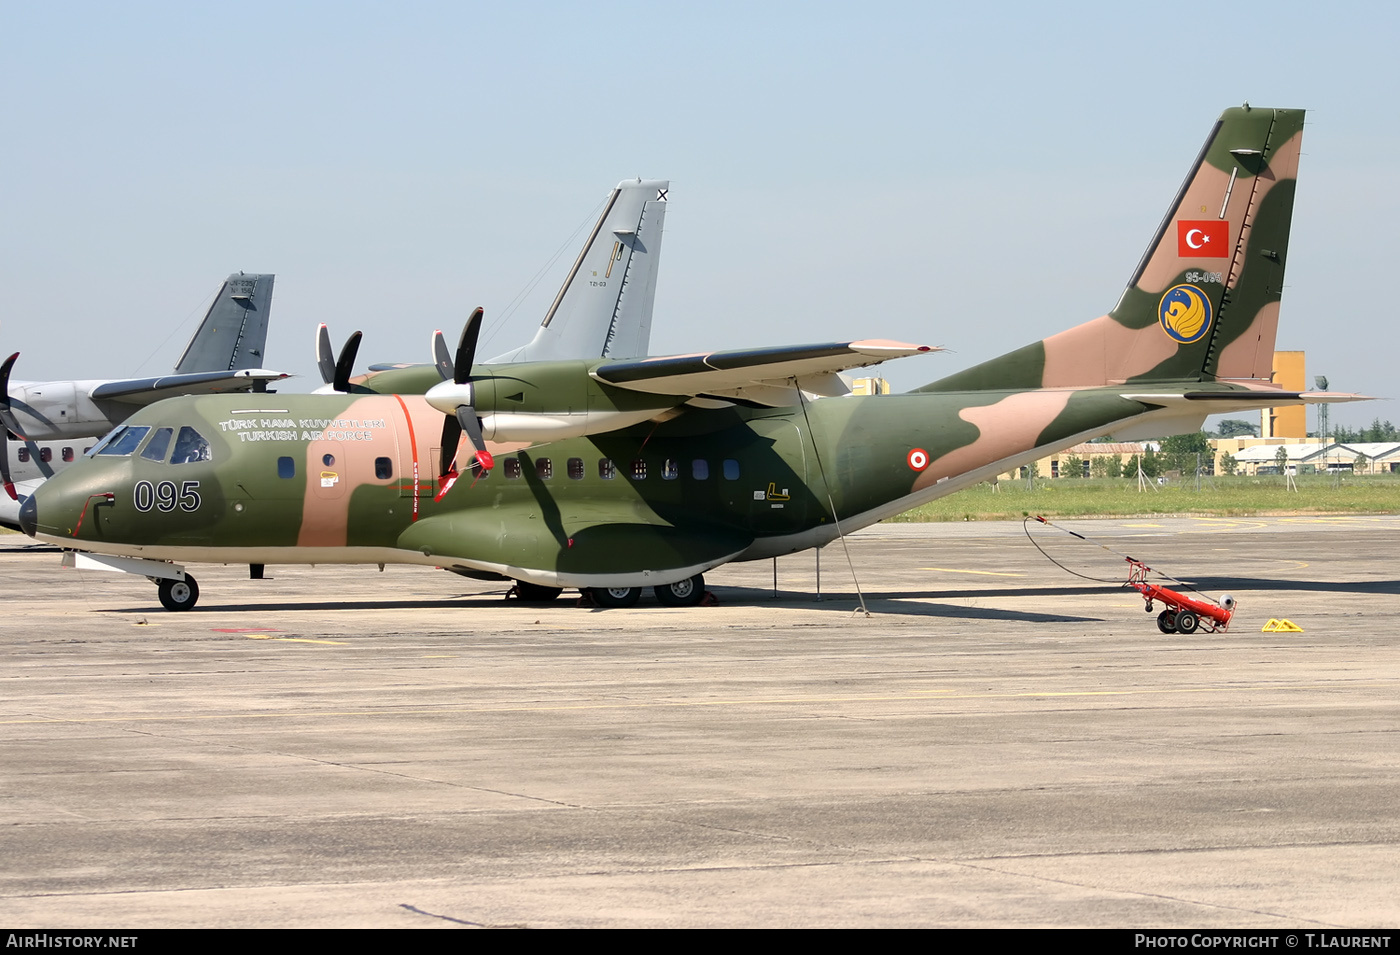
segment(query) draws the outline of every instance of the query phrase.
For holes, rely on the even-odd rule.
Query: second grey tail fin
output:
[[[174,368],[175,373],[222,371],[263,367],[271,300],[275,275],[269,274],[247,274],[239,272],[229,276]]]
[[[669,181],[635,179],[619,183],[609,198],[602,213],[531,343],[490,360],[494,362],[641,357],[647,354]]]

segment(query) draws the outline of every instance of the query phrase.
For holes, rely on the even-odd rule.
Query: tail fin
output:
[[[1109,314],[924,387],[921,391],[1092,386],[1136,382],[1270,379],[1303,124],[1303,111],[1244,107],[1226,110],[1220,117],[1119,301]]]
[[[626,180],[618,184],[531,343],[490,360],[494,362],[640,357],[647,354],[669,181]]]
[[[228,277],[175,367],[175,373],[222,371],[264,367],[264,353],[272,292],[275,276],[270,274],[246,274],[239,272]]]

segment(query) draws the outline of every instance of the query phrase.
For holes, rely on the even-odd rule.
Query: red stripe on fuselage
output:
[[[412,457],[412,470],[413,492],[412,521],[417,522],[419,509],[419,462],[416,444],[416,438],[410,414],[401,396],[393,395],[400,405],[407,423]]]

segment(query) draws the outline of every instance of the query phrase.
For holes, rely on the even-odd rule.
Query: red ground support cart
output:
[[[1236,606],[1236,600],[1228,594],[1222,595],[1218,603],[1205,599],[1197,599],[1147,581],[1146,577],[1150,570],[1146,565],[1132,558],[1125,558],[1130,566],[1128,584],[1139,592],[1146,600],[1146,610],[1151,613],[1154,600],[1162,603],[1166,608],[1157,617],[1158,628],[1164,633],[1192,633],[1203,626],[1210,632],[1226,632]]]

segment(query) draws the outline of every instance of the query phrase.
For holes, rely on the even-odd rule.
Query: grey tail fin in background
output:
[[[174,368],[176,374],[264,368],[264,355],[274,280],[273,274],[247,274],[239,272],[229,276]]]
[[[669,181],[636,179],[620,182],[605,204],[605,208],[531,342],[489,361],[498,362],[640,357],[647,355]]]

